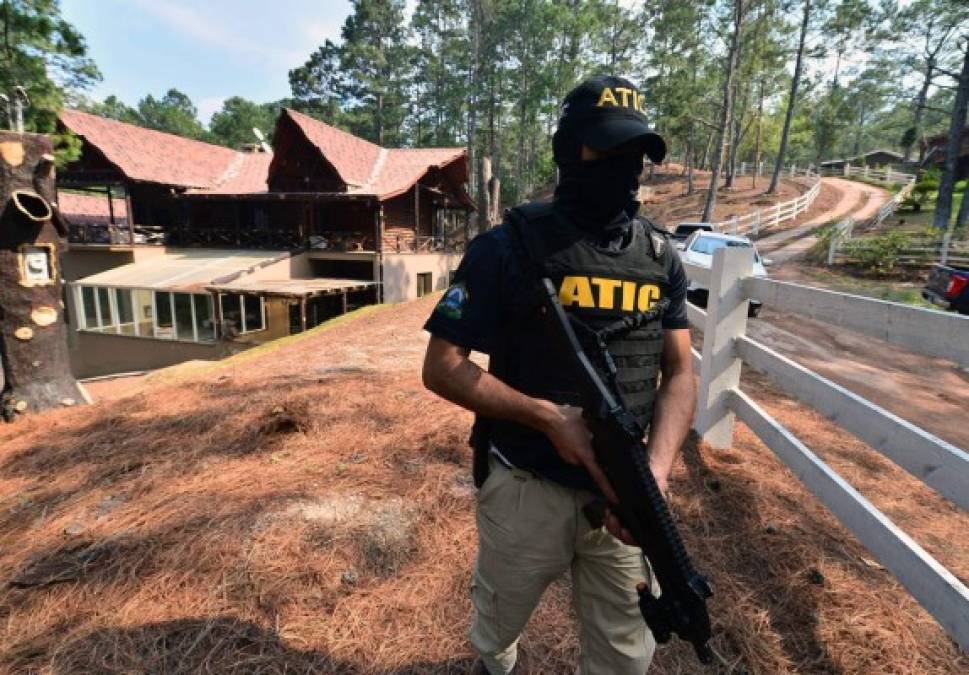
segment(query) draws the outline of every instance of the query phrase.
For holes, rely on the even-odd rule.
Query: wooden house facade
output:
[[[465,148],[386,149],[297,112],[284,109],[277,121],[272,152],[240,152],[74,111],[64,111],[60,122],[83,139],[82,156],[58,175],[59,197],[72,232],[64,277],[73,282],[76,341],[98,346],[84,355],[83,375],[99,374],[101,357],[116,354],[113,337],[190,342],[189,336],[203,336],[205,345],[186,345],[186,358],[196,358],[199,350],[212,351],[215,343],[253,344],[302,330],[363,303],[405,301],[445,287],[461,256],[469,212],[475,207],[465,188],[468,172]],[[281,254],[286,258],[262,271],[241,269],[229,279],[217,276],[190,292],[180,287],[159,285],[153,268],[178,264],[194,249],[196,260],[210,260],[247,251]],[[222,305],[249,307],[257,298],[266,316],[256,330],[234,331],[219,316]],[[183,330],[148,316],[168,307],[175,323],[184,304]],[[145,315],[139,321],[120,322],[119,308],[139,306]],[[164,360],[177,362],[179,349],[167,343]],[[133,369],[142,356],[124,360],[124,368]],[[209,304],[193,296],[200,293],[213,295]],[[200,327],[199,311],[214,327]],[[125,265],[124,275],[106,274]],[[142,345],[131,354],[147,352]]]

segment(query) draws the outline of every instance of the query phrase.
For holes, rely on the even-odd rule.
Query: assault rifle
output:
[[[706,579],[694,569],[662,494],[649,467],[646,447],[642,440],[646,433],[620,399],[615,382],[616,368],[606,346],[602,330],[596,335],[602,363],[612,386],[606,384],[591,362],[577,336],[572,323],[559,302],[556,288],[549,278],[543,278],[542,302],[562,326],[561,334],[568,342],[582,387],[584,416],[590,429],[595,457],[618,497],[619,504],[610,505],[625,528],[646,553],[661,590],[659,597],[654,596],[649,587],[640,592],[640,611],[658,643],[667,643],[673,633],[692,644],[700,661],[706,665],[712,661],[710,622],[705,602],[713,594]],[[620,321],[618,326],[607,327],[606,331],[618,332],[631,330],[659,318],[670,302],[664,298],[652,309]]]

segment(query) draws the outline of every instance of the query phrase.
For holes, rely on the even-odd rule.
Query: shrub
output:
[[[897,265],[903,251],[910,246],[911,240],[908,234],[902,232],[894,231],[880,236],[872,237],[847,243],[844,250],[851,257],[857,260],[863,268],[873,272],[884,273],[891,272]]]

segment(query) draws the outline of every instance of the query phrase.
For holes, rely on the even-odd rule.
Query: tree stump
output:
[[[61,257],[66,235],[66,228],[57,211],[54,177],[54,160],[50,138],[43,135],[0,131],[0,383],[0,416],[9,423],[19,415],[57,407],[74,405],[83,401],[83,396],[71,372],[67,346],[61,273]]]

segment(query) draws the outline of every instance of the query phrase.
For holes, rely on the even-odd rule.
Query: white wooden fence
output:
[[[893,214],[910,193],[914,186],[914,175],[894,173],[896,177],[906,177],[911,179],[867,221],[858,224],[852,217],[848,217],[836,224],[829,242],[827,261],[829,266],[834,264],[839,256],[845,259],[856,257],[867,248],[864,238],[853,239],[853,235],[856,228],[863,230],[872,230]],[[947,232],[939,239],[921,237],[913,239],[910,244],[900,251],[897,258],[897,264],[923,266],[937,263],[944,264],[969,265],[969,242],[952,241],[952,232]]]
[[[969,265],[969,241],[952,241],[952,232],[946,232],[940,239],[926,238],[914,238],[896,254],[895,264],[904,266],[925,267],[938,263],[952,265]],[[850,218],[836,225],[829,244],[827,264],[832,265],[839,260],[843,261],[857,259],[876,245],[865,238],[852,239]]]
[[[690,323],[703,329],[702,353],[692,352],[701,372],[698,408],[694,426],[705,442],[721,448],[731,447],[736,418],[745,423],[795,475],[911,594],[964,650],[969,652],[969,589],[797,438],[739,388],[741,369],[744,363],[770,376],[782,389],[872,447],[964,510],[969,510],[969,453],[787,358],[745,335],[749,298],[756,298],[768,305],[851,329],[915,352],[954,361],[964,368],[969,367],[969,317],[818,289],[791,283],[752,277],[753,251],[748,248],[724,248],[714,252],[712,269],[685,264],[688,277],[709,289],[707,311],[688,305]]]
[[[710,223],[714,230],[728,234],[758,236],[761,230],[776,227],[779,223],[794,219],[809,208],[813,203],[820,190],[820,176],[810,168],[799,170],[793,164],[790,171],[790,176],[802,176],[811,180],[812,184],[808,191],[794,199],[765,208],[740,216],[735,216],[725,221]]]
[[[891,167],[879,168],[872,168],[866,165],[856,166],[847,163],[840,167],[822,167],[820,173],[826,176],[843,176],[847,178],[861,178],[880,181],[891,184],[900,183],[911,183],[915,181],[916,175],[894,171]]]

